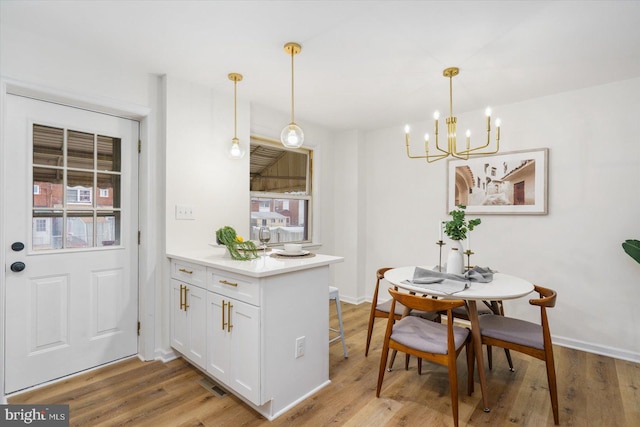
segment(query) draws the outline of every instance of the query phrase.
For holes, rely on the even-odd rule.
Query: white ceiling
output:
[[[244,80],[238,84],[238,96],[288,113],[290,108],[290,57],[282,50],[285,43],[293,40],[302,44],[302,52],[295,57],[295,109],[297,122],[312,122],[336,129],[373,129],[430,119],[433,110],[448,111],[448,80],[441,76],[444,68],[457,65],[461,70],[453,85],[454,114],[492,105],[498,115],[500,105],[640,76],[640,1],[182,1],[1,1],[1,26],[17,26],[59,41],[70,48],[100,54],[106,61],[118,61],[139,71],[172,75],[230,93],[234,84],[226,78],[229,71],[244,74]]]

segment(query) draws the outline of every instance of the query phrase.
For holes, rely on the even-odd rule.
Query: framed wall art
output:
[[[447,213],[459,205],[465,205],[467,214],[516,214],[543,215],[547,214],[548,188],[548,148],[509,152],[494,155],[474,158],[468,160],[454,159],[448,161],[447,176]]]

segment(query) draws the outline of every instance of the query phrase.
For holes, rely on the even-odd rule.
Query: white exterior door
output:
[[[138,176],[137,147],[139,123],[135,121],[7,94],[5,141],[5,204],[2,215],[6,232],[7,262],[5,270],[6,295],[5,392],[9,393],[137,353],[138,286],[137,281],[137,200]]]

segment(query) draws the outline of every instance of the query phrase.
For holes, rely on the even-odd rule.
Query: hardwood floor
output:
[[[15,404],[69,404],[71,426],[325,426],[329,425],[362,426],[452,426],[447,368],[424,362],[422,375],[418,376],[415,358],[406,372],[403,367],[403,358],[398,357],[393,371],[385,375],[380,398],[374,397],[385,321],[377,320],[368,359],[364,355],[369,304],[353,305],[342,302],[343,318],[350,358],[344,360],[340,341],[333,343],[330,348],[330,385],[272,422],[267,421],[230,393],[220,398],[197,383],[205,375],[181,359],[167,363],[147,362],[131,359],[96,370],[38,389],[13,396],[8,401]],[[560,426],[640,426],[640,364],[633,363],[555,346],[556,368],[558,376],[560,412]],[[544,362],[512,352],[516,372],[509,372],[503,352],[494,350],[494,370],[486,372],[491,413],[483,413],[478,381],[473,396],[466,396],[466,387],[460,387],[460,425],[474,426],[487,425],[553,426]],[[465,357],[459,357],[459,378],[462,383],[466,382]],[[336,323],[334,304],[331,304],[332,324]]]

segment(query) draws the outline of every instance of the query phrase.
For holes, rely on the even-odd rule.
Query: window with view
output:
[[[312,202],[311,189],[312,151],[307,149],[290,149],[283,147],[280,142],[255,136],[251,138],[250,149],[251,232],[251,240],[258,240],[258,230],[265,225],[271,229],[271,237],[270,244],[277,244],[287,242],[309,242],[311,237],[311,212]]]
[[[33,140],[32,177],[33,185],[32,208],[32,250],[39,251],[103,247],[120,245],[121,189],[121,140],[118,138],[37,124],[33,124]]]

